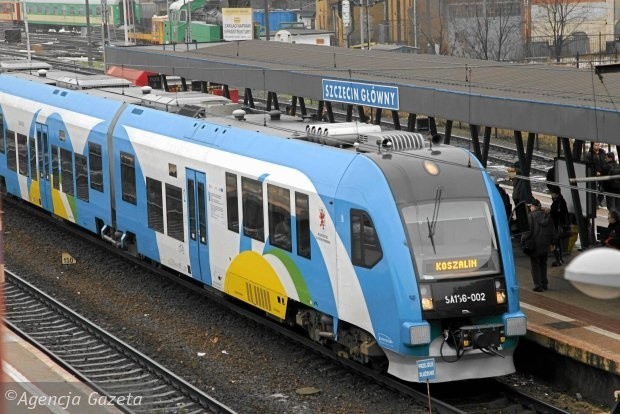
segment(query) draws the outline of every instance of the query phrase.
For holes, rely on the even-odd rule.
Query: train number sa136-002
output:
[[[482,302],[486,301],[486,293],[472,293],[470,294],[447,295],[444,297],[446,304],[455,304],[471,302]]]

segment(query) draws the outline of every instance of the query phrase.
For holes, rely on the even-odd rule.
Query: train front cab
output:
[[[411,381],[418,381],[417,360],[432,358],[436,361],[436,382],[504,375],[515,371],[512,356],[518,336],[525,334],[526,320],[518,305],[518,290],[508,226],[503,211],[503,204],[492,182],[477,161],[468,152],[450,147],[443,147],[439,150],[416,153],[417,157],[379,154],[369,155],[381,171],[377,173],[359,158],[348,169],[349,180],[344,179],[341,187],[351,187],[341,193],[340,199],[354,200],[366,210],[366,222],[378,236],[382,259],[375,264],[358,265],[355,269],[361,281],[372,322],[375,338],[388,357],[390,374]],[[356,205],[343,208],[354,214]]]

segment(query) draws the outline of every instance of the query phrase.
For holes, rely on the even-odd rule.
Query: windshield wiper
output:
[[[437,222],[439,209],[441,198],[442,188],[437,186],[436,193],[432,221],[427,217],[427,223],[429,232],[428,236],[431,241],[434,253],[437,254],[434,240],[434,236],[436,229]]]

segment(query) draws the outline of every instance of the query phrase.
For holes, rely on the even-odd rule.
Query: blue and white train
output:
[[[200,120],[16,78],[6,73],[0,76],[0,177],[3,188],[9,193],[101,236],[126,251],[158,263],[247,303],[285,322],[305,329],[312,339],[337,349],[340,354],[364,363],[385,367],[390,374],[408,381],[432,379],[438,382],[505,375],[514,371],[513,355],[519,336],[526,334],[526,318],[519,308],[518,283],[504,206],[495,186],[476,158],[466,150],[444,145],[429,146],[418,133],[382,132],[377,126],[341,124],[309,124],[291,117],[235,111],[234,116],[216,116]]]

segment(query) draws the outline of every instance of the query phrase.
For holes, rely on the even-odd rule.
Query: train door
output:
[[[52,197],[52,192],[50,179],[51,175],[50,166],[50,159],[48,137],[48,129],[47,125],[36,123],[36,134],[38,157],[39,182],[41,198],[41,206],[46,210],[51,211],[53,210]],[[60,177],[53,177],[53,179],[57,179]]]
[[[187,185],[186,191],[187,195],[188,215],[188,233],[190,261],[192,277],[211,285],[207,232],[206,174],[192,169],[186,169]]]

